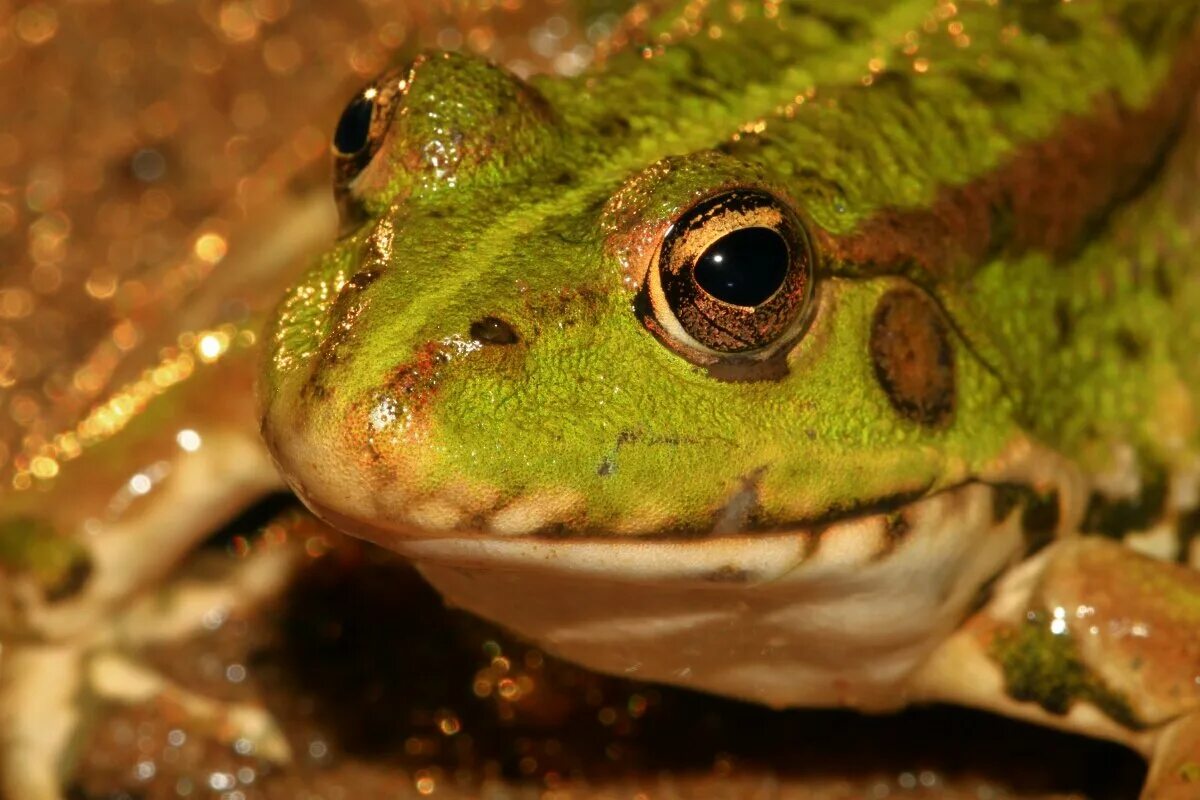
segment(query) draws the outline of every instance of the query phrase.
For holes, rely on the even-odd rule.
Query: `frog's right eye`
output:
[[[664,344],[697,364],[761,362],[781,353],[803,333],[811,305],[814,257],[807,232],[788,204],[767,191],[749,188],[732,190],[706,199],[681,214],[664,236],[650,270],[646,293],[654,316],[642,319]]]

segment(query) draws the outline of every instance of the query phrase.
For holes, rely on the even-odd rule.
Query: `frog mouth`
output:
[[[994,487],[974,481],[922,497],[897,512],[870,511],[824,525],[757,533],[730,533],[690,539],[610,538],[573,539],[469,533],[422,539],[380,529],[356,531],[410,558],[449,604],[491,620],[538,643],[546,651],[603,672],[713,691],[775,706],[895,704],[899,684],[970,609],[985,587],[1024,550],[1020,512]],[[906,519],[907,531],[896,530],[896,513]]]
[[[904,561],[951,557],[963,548],[990,546],[972,538],[984,531],[1004,529],[1004,550],[1023,551],[1029,538],[1049,538],[1057,524],[1057,513],[1049,514],[1035,492],[1013,485],[969,481],[928,494],[898,496],[863,506],[860,512],[761,531],[730,529],[728,514],[723,514],[708,534],[700,536],[591,536],[505,535],[486,530],[436,531],[427,534],[366,523],[321,507],[314,510],[334,526],[404,555],[421,564],[447,565],[470,570],[513,570],[568,573],[580,579],[592,578],[633,582],[690,582],[746,585],[768,583],[798,569],[843,571],[892,560],[902,555]]]
[[[1030,548],[1026,534],[1032,492],[1011,489],[1011,473],[1002,484],[973,480],[911,500],[899,508],[864,507],[858,514],[771,531],[716,531],[692,538],[632,536],[553,537],[532,533],[507,535],[485,530],[416,531],[330,517],[331,523],[408,557],[450,605],[488,619],[535,642],[546,651],[604,673],[681,685],[781,707],[844,705],[884,708],[895,704],[904,681],[963,618],[988,597],[988,587]]]

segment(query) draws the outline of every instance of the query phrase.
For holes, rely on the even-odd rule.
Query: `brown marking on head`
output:
[[[940,427],[948,423],[954,411],[955,401],[954,353],[949,341],[949,330],[938,308],[922,293],[913,288],[889,290],[878,302],[872,324],[870,350],[877,378],[895,409],[907,419],[929,427]]]
[[[1161,164],[1185,117],[1200,80],[1200,47],[1186,47],[1158,92],[1142,109],[1130,109],[1113,92],[1096,97],[1091,114],[1067,117],[1055,133],[1021,147],[998,169],[964,185],[944,188],[930,207],[919,209],[884,209],[868,219],[853,233],[840,237],[817,232],[819,249],[836,261],[857,265],[871,273],[903,271],[915,267],[938,277],[961,276],[997,252],[1021,253],[1037,249],[1059,259],[1077,251],[1112,210],[1136,193]]]

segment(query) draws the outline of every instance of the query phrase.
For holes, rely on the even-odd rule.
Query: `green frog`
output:
[[[45,706],[22,701],[36,687],[65,709],[88,688],[105,696],[142,697],[163,691],[281,761],[287,743],[256,709],[216,707],[157,680],[122,655],[130,639],[100,622],[128,606],[234,509],[279,485],[275,471],[326,522],[408,556],[449,602],[504,625],[554,653],[597,670],[785,707],[848,707],[876,713],[914,703],[953,702],[1121,743],[1151,760],[1144,798],[1200,796],[1200,322],[1200,272],[1192,263],[1200,234],[1199,2],[996,0],[694,1],[635,5],[584,75],[523,80],[476,57],[433,51],[379,77],[350,101],[333,135],[339,238],[303,275],[268,269],[254,296],[288,286],[262,335],[214,327],[196,351],[229,357],[146,408],[233,407],[204,426],[180,430],[172,413],[145,413],[63,469],[54,486],[7,503],[0,552],[8,579],[0,618],[10,655],[1,702],[5,790],[15,796],[51,798],[71,725],[42,726]],[[267,550],[247,562],[230,605],[281,582],[294,552]],[[270,461],[243,422],[254,344],[262,344],[261,429]],[[296,211],[287,240],[323,238],[323,216]]]
[[[433,52],[376,80],[347,106],[334,140],[343,237],[288,291],[266,333],[262,434],[288,483],[314,512],[337,527],[409,556],[449,602],[501,623],[557,654],[601,671],[685,686],[776,706],[845,706],[877,712],[916,702],[957,702],[1124,743],[1153,759],[1145,797],[1200,797],[1200,553],[1197,549],[1200,361],[1197,171],[1198,4],[1124,2],[939,2],[795,3],[688,1],[658,15],[635,9],[600,64],[580,78],[523,81],[473,57]]]

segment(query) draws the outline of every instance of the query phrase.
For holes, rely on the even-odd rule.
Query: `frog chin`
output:
[[[530,638],[550,652],[602,672],[721,693],[776,706],[845,705],[880,709],[903,703],[902,683],[970,610],[983,588],[1025,549],[1020,507],[1002,507],[997,488],[973,481],[914,501],[898,512],[865,514],[823,526],[767,533],[726,533],[691,539],[554,539],[474,533],[420,539],[339,519],[330,520],[409,557],[451,604],[467,609]]]

